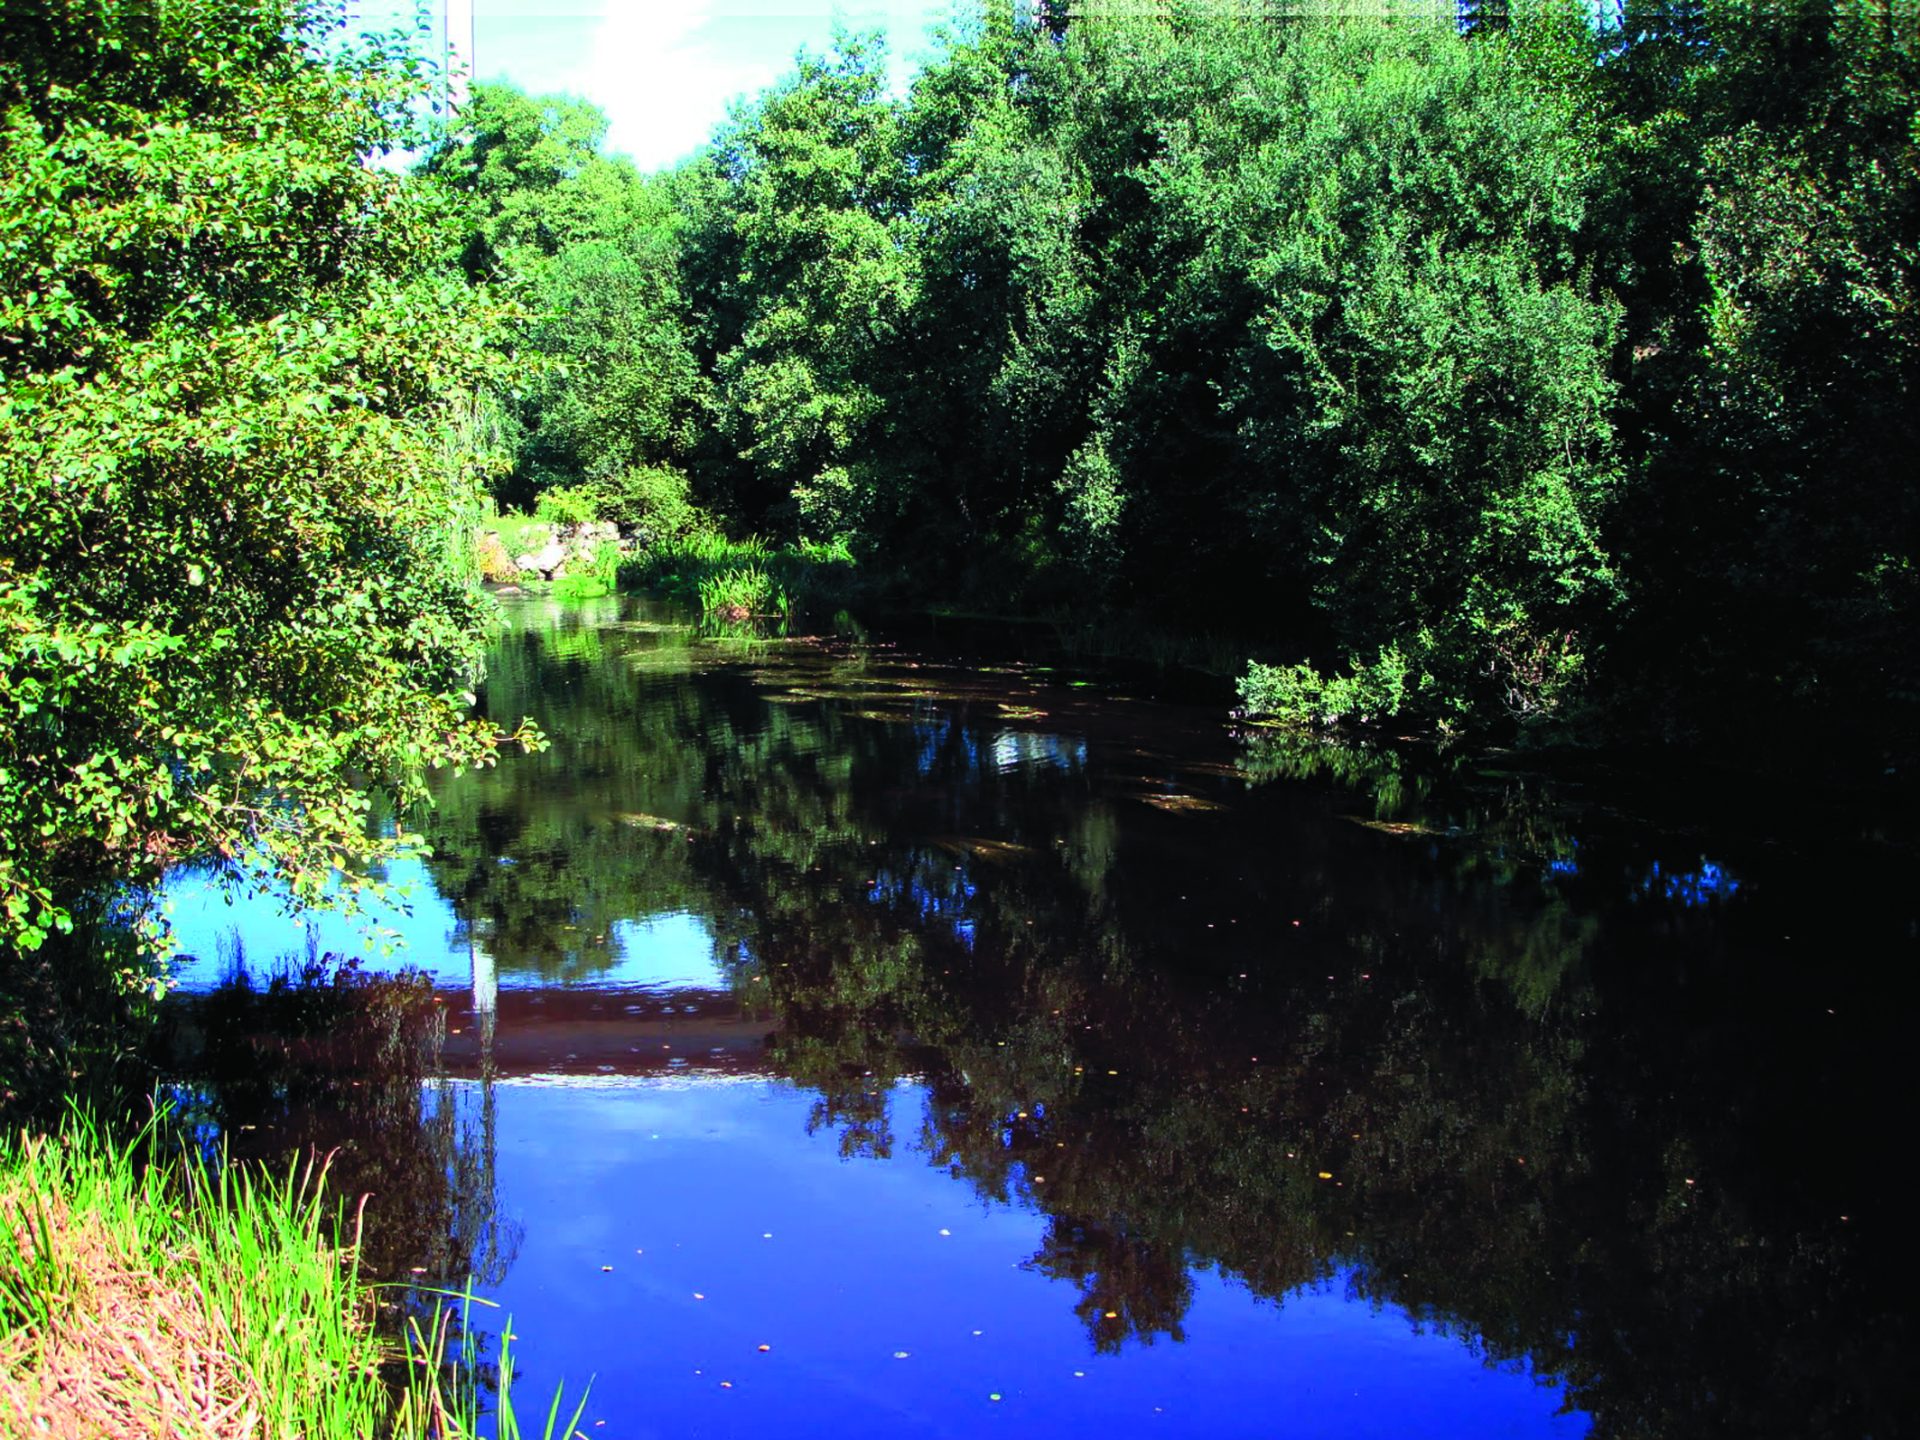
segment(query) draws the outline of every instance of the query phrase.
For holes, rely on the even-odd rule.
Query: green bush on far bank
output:
[[[633,465],[614,473],[548,489],[537,498],[535,514],[539,520],[557,524],[581,524],[610,521],[635,529],[650,544],[676,541],[715,529],[714,519],[693,502],[687,476],[670,467],[658,465]]]

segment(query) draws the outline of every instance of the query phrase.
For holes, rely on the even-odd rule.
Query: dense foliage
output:
[[[676,255],[681,219],[665,181],[641,179],[628,164],[601,155],[606,119],[586,103],[556,98],[532,99],[506,86],[481,84],[462,113],[460,134],[428,156],[424,172],[454,197],[456,222],[449,232],[467,276],[518,287],[534,317],[516,349],[531,362],[499,415],[517,463],[499,488],[502,499],[525,506],[542,497],[559,520],[617,518],[647,525],[657,539],[677,536],[697,527],[679,462],[697,443],[706,387],[694,361],[686,296],[678,281]]]
[[[1868,754],[1910,730],[1915,699],[1914,283],[1920,241],[1917,16],[1909,0],[1602,7],[1539,3],[1313,20],[1299,7],[1172,3],[1036,26],[997,4],[944,38],[901,98],[877,41],[850,35],[738,109],[706,153],[672,174],[615,183],[580,107],[483,92],[470,136],[433,163],[485,204],[470,241],[520,274],[557,322],[531,342],[572,377],[531,399],[515,499],[644,464],[691,476],[693,500],[737,529],[849,544],[868,574],[910,597],[1034,611],[1097,604],[1148,623],[1230,633],[1261,658],[1242,686],[1251,707],[1289,717],[1712,741],[1752,719],[1853,732]]]
[[[242,857],[311,900],[341,871],[405,841],[367,824],[374,795],[417,796],[427,767],[488,761],[499,736],[470,718],[467,699],[486,613],[470,572],[465,531],[478,480],[468,439],[475,391],[494,366],[491,301],[438,270],[438,200],[370,158],[410,141],[419,77],[396,44],[341,44],[338,16],[308,4],[128,6],[89,0],[10,4],[0,19],[0,955],[33,950],[175,860]]]

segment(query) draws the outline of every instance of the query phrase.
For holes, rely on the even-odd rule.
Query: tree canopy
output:
[[[437,268],[438,200],[375,158],[410,141],[421,75],[395,44],[345,44],[323,7],[299,3],[150,7],[66,0],[6,11],[0,48],[0,947],[32,949],[177,860],[240,858],[315,900],[337,875],[406,842],[393,825],[370,825],[376,795],[408,801],[433,765],[487,763],[500,736],[468,711],[487,605],[470,578],[466,521],[480,476],[467,435],[475,393],[496,367],[494,302]]]

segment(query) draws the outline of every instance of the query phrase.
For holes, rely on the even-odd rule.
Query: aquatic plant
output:
[[[790,607],[787,597],[763,567],[750,565],[721,571],[704,577],[698,582],[697,591],[702,611],[729,619],[739,619],[785,611]]]
[[[622,559],[618,545],[611,541],[602,541],[596,548],[590,564],[584,569],[570,568],[554,580],[551,593],[556,600],[575,601],[598,598],[615,593]]]

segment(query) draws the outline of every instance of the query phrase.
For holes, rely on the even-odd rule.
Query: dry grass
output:
[[[82,1123],[56,1136],[0,1140],[0,1436],[187,1440],[374,1435],[383,1431],[394,1400],[380,1374],[382,1348],[372,1329],[372,1307],[350,1255],[325,1244],[317,1174],[310,1169],[270,1183],[207,1168],[196,1156],[160,1165],[141,1164],[136,1146],[118,1147]]]
[[[39,1200],[45,1226],[33,1224],[32,1199],[13,1194],[0,1196],[0,1224],[30,1224],[28,1262],[73,1277],[59,1313],[43,1332],[18,1331],[0,1343],[0,1434],[76,1440],[126,1439],[209,1440],[259,1436],[265,1408],[258,1393],[259,1379],[236,1362],[231,1327],[187,1273],[164,1274],[143,1256],[132,1254],[98,1214],[76,1215],[62,1196]]]

